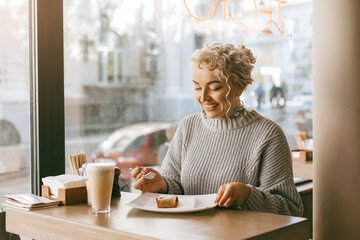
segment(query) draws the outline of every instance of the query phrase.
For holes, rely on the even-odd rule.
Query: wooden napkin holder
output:
[[[87,193],[86,186],[82,187],[70,188],[59,188],[57,198],[54,198],[50,196],[50,189],[47,185],[42,185],[42,196],[53,200],[60,201],[61,201],[61,205],[72,205],[76,204],[85,203],[87,202]]]
[[[305,163],[313,160],[313,151],[311,150],[299,149],[295,149],[297,150],[292,150],[291,153],[292,157],[292,161]]]

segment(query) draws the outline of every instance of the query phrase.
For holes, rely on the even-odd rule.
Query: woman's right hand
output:
[[[163,193],[167,193],[168,189],[167,188],[167,184],[163,178],[160,173],[152,168],[138,167],[136,167],[136,168],[132,170],[131,175],[133,177],[137,180],[136,181],[134,185],[134,188],[142,191],[142,193],[146,192]],[[150,172],[154,172],[156,174],[154,178],[152,179],[146,179],[142,177],[145,173],[146,174]]]

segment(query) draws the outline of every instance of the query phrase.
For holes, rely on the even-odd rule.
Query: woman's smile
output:
[[[220,104],[205,104],[203,103],[202,105],[204,109],[204,110],[208,111],[212,111],[216,109],[216,107]]]

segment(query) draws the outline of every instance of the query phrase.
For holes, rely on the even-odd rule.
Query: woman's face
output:
[[[228,85],[224,82],[218,79],[211,71],[206,68],[199,69],[197,65],[193,67],[193,74],[194,92],[195,98],[200,104],[205,112],[208,118],[216,118],[223,119],[228,118],[226,114],[229,109],[228,117],[233,117],[234,115],[233,110],[235,106],[236,102],[239,98],[243,90],[236,86],[230,81],[227,81],[231,89],[227,98],[226,96],[229,90]]]

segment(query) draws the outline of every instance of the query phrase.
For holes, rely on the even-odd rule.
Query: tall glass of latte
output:
[[[113,185],[115,164],[113,163],[88,163],[86,167],[87,172],[88,176],[88,187],[91,200],[91,204],[93,213],[110,213],[110,206],[112,190]]]

